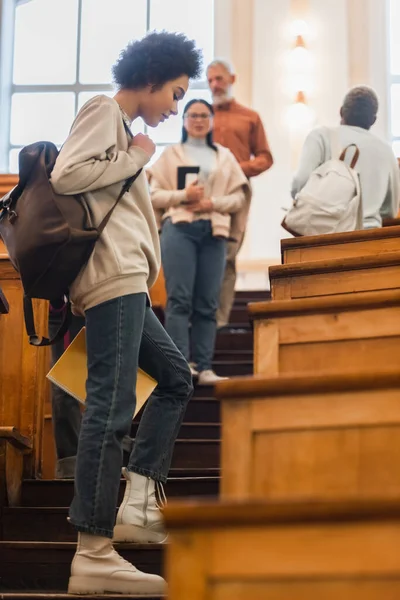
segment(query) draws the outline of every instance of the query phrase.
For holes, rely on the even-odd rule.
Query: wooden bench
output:
[[[290,264],[321,260],[339,259],[366,256],[377,256],[389,252],[400,252],[400,227],[390,227],[344,233],[302,237],[285,239],[281,241],[282,264]]]
[[[0,428],[0,516],[1,514],[1,506],[18,506],[20,503],[21,487],[23,475],[23,458],[25,454],[29,454],[32,450],[32,444],[31,439],[21,434],[16,427],[0,427]]]
[[[269,272],[271,284],[271,292],[273,300],[281,300],[293,298],[306,298],[322,296],[331,296],[378,290],[396,289],[400,288],[400,252],[388,253],[382,255],[328,260],[319,260],[297,264],[292,264],[270,267]]]
[[[23,453],[24,473],[26,477],[40,476],[44,401],[50,390],[46,378],[49,367],[49,349],[30,347],[24,324],[23,311],[23,291],[19,276],[12,266],[4,246],[0,240],[0,287],[9,304],[9,314],[0,317],[0,429],[10,431],[9,427],[23,439],[27,439],[27,454]],[[47,331],[48,311],[47,302],[35,300],[34,307],[38,330],[43,332]],[[9,455],[15,451],[15,436],[12,441],[2,442],[3,448],[7,445]],[[11,464],[9,459],[7,464]]]
[[[249,312],[254,324],[254,372],[259,375],[272,376],[291,373],[312,374],[355,370],[366,371],[370,369],[395,368],[399,367],[400,345],[400,291],[385,291],[365,294],[358,294],[299,300],[262,302],[249,304]]]
[[[216,387],[216,396],[221,400],[222,422],[222,465],[221,497],[225,499],[245,499],[256,498],[289,500],[303,497],[309,500],[334,499],[346,496],[360,499],[376,494],[383,498],[400,497],[400,368],[395,371],[361,372],[338,375],[267,378],[241,378],[219,383]]]
[[[244,503],[170,504],[165,510],[167,526],[171,533],[166,550],[166,578],[168,582],[168,599],[174,600],[392,600],[400,598],[400,554],[398,550],[398,541],[400,537],[400,498],[388,502],[376,500],[355,502],[345,500],[327,503]]]
[[[0,314],[7,314],[9,311],[9,305],[4,293],[3,292],[1,288],[0,289]]]

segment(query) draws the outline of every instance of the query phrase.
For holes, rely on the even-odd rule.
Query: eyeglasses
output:
[[[199,113],[201,114],[195,113],[187,113],[183,116],[188,119],[193,120],[198,119],[205,120],[211,118],[211,114],[209,113]]]

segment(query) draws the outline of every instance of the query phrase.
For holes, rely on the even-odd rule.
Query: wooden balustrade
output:
[[[22,476],[22,464],[25,477],[40,476],[43,417],[43,405],[49,390],[46,377],[49,365],[49,354],[47,349],[38,349],[30,346],[24,325],[23,310],[23,290],[18,274],[12,266],[4,245],[0,239],[0,287],[2,291],[3,304],[7,298],[8,313],[0,315],[0,442],[2,467],[0,471],[1,486],[7,490],[9,504],[14,504],[18,502],[20,480]],[[47,328],[48,312],[47,302],[35,301],[34,306],[37,325],[39,330],[45,332]],[[0,193],[6,193],[17,180],[17,176],[3,175],[0,179]],[[5,501],[4,496],[0,501]]]
[[[308,500],[339,499],[344,496],[360,499],[376,494],[383,498],[400,497],[400,370],[360,372],[336,375],[306,376],[270,378],[243,378],[219,383],[216,387],[216,395],[221,400],[222,420],[222,472],[221,493],[222,499],[256,499],[286,500],[304,498]]]
[[[249,305],[250,316],[254,321],[254,371],[256,375],[274,376],[281,374],[303,373],[307,374],[348,372],[350,370],[366,371],[379,368],[397,368],[400,351],[400,290],[311,299],[254,303]]]
[[[356,502],[346,499],[322,503],[309,502],[265,503],[246,502],[234,503],[170,504],[165,510],[167,526],[171,533],[166,552],[166,572],[169,600],[339,600],[397,600],[400,596],[400,555],[398,551],[398,541],[400,534],[400,497],[389,501],[374,499]]]
[[[379,290],[399,289],[400,285],[400,252],[390,252],[377,256],[365,256],[352,258],[325,260],[318,260],[307,262],[270,267],[269,272],[271,284],[271,295],[274,300],[281,300],[293,298],[306,298],[322,296],[349,295],[355,292],[365,292]]]
[[[288,264],[301,263],[315,261],[367,256],[376,256],[391,252],[400,252],[400,226],[351,232],[283,239],[281,243],[282,264]]]

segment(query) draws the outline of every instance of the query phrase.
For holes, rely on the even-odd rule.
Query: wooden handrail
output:
[[[8,314],[9,310],[9,305],[7,300],[0,286],[0,314]]]
[[[268,301],[249,303],[248,308],[250,318],[254,320],[277,317],[281,318],[307,314],[312,313],[325,313],[341,311],[350,311],[364,309],[383,308],[391,306],[396,306],[400,304],[400,290],[383,290],[385,291],[363,292],[355,292],[350,295],[342,295],[334,296],[284,300],[278,301]]]
[[[166,522],[169,529],[229,527],[265,525],[278,526],[293,523],[346,522],[400,519],[400,496],[389,500],[381,500],[376,497],[354,500],[348,497],[339,500],[311,502],[303,500],[282,502],[229,502],[225,501],[179,502],[170,503],[165,509]]]
[[[27,437],[21,434],[16,427],[10,427],[0,426],[0,439],[5,439],[9,441],[13,446],[20,450],[32,450],[32,444],[31,440]]]
[[[269,272],[271,278],[281,278],[290,277],[298,275],[302,276],[307,275],[340,271],[341,272],[351,270],[359,270],[371,268],[378,268],[384,266],[400,265],[400,252],[390,252],[375,256],[351,257],[349,258],[314,261],[270,267]]]
[[[400,224],[400,219],[399,217],[396,217],[392,218],[384,218],[382,224],[384,228],[388,227],[399,226]]]
[[[328,245],[334,245],[346,243],[383,239],[395,237],[400,237],[400,219],[399,225],[395,226],[365,230],[361,230],[349,232],[310,236],[282,239],[281,242],[281,249],[283,253],[286,250],[313,246]]]
[[[321,394],[346,391],[359,391],[377,389],[388,389],[394,387],[400,387],[400,370],[391,369],[369,373],[363,372],[327,374],[312,376],[284,376],[269,378],[260,376],[238,377],[217,383],[215,387],[215,394],[218,399],[233,401],[254,398],[316,394]]]

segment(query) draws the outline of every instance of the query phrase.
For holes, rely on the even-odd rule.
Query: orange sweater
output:
[[[240,165],[245,175],[249,178],[260,174],[270,168],[273,163],[272,155],[267,140],[264,128],[258,113],[237,103],[234,99],[223,105],[214,105],[215,115],[213,129],[213,137],[216,142],[230,149],[233,154]]]

